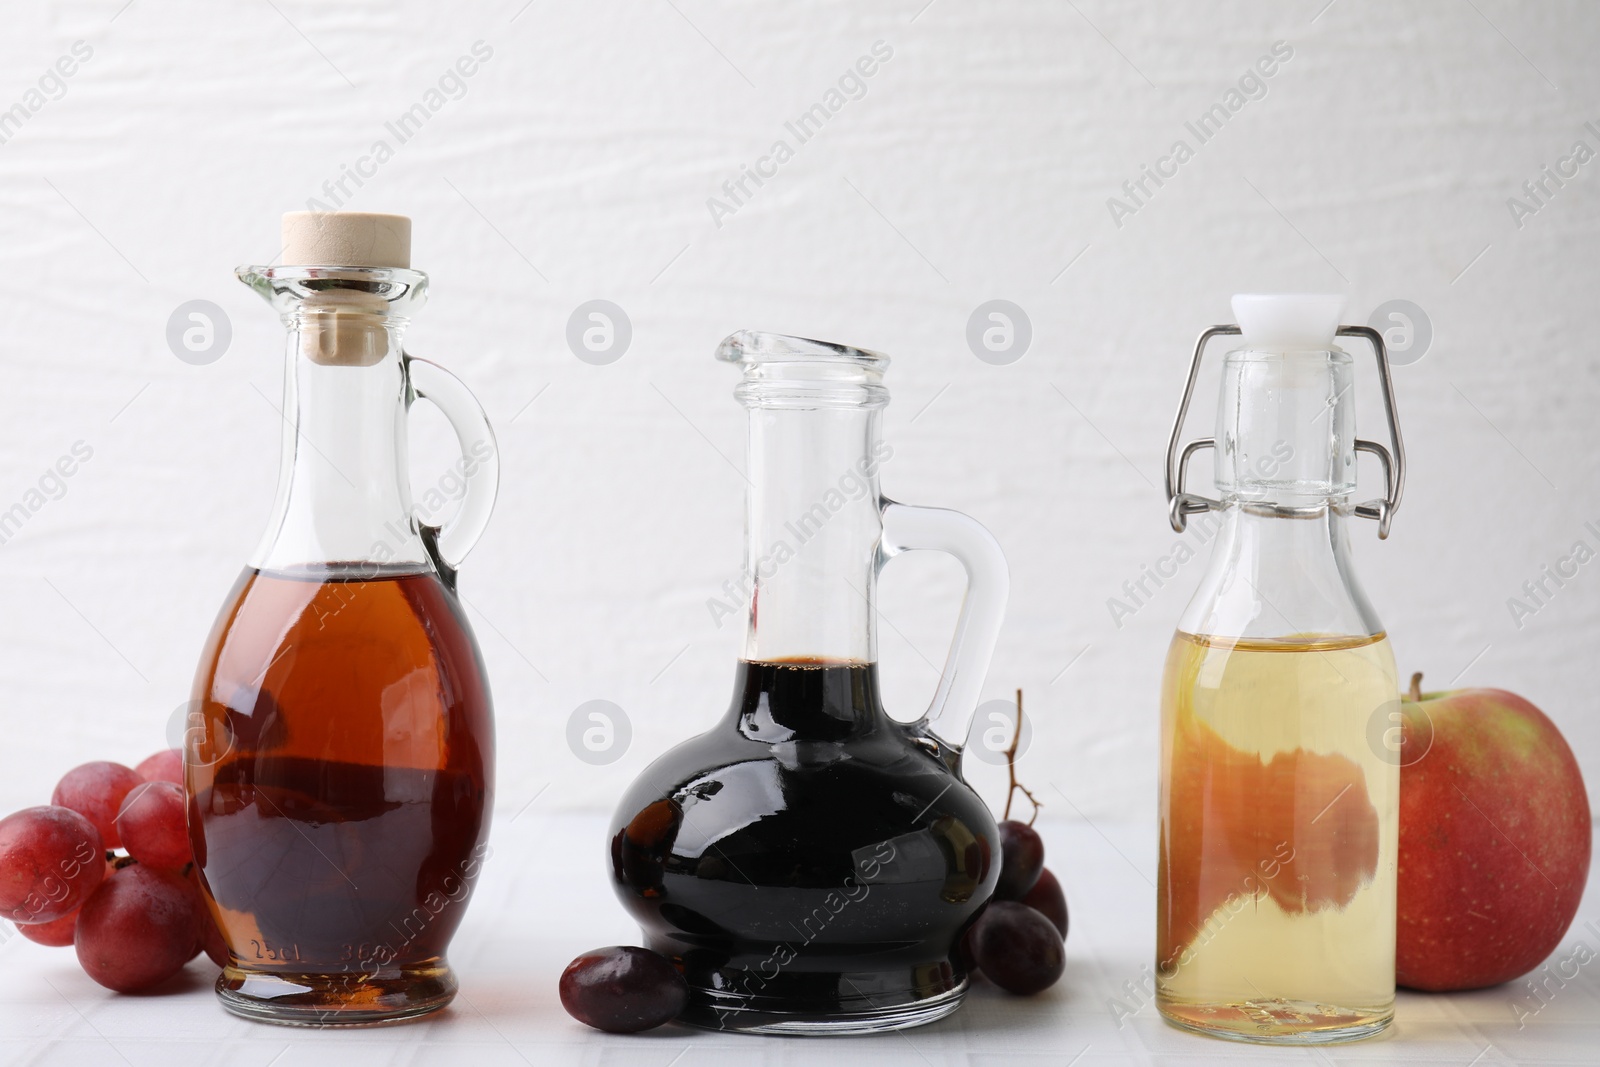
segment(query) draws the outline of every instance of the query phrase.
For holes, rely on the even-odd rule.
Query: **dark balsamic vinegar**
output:
[[[955,757],[928,734],[890,719],[880,706],[875,664],[793,661],[739,663],[733,707],[718,727],[668,752],[641,775],[619,808],[610,840],[615,888],[642,926],[651,947],[680,961],[692,990],[688,1022],[716,1027],[855,1014],[865,1017],[962,990],[966,979],[953,947],[994,887],[996,830],[986,805],[955,773]]]

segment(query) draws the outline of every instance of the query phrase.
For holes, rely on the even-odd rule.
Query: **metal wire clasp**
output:
[[[1385,497],[1358,504],[1354,510],[1357,516],[1377,520],[1379,539],[1387,538],[1393,517],[1401,502],[1405,481],[1405,456],[1386,345],[1380,333],[1368,326],[1339,326],[1336,336],[1365,338],[1373,348],[1377,361],[1391,447],[1366,439],[1356,439],[1355,451],[1371,453],[1379,459],[1385,478]],[[1217,325],[1202,331],[1196,344],[1185,388],[1173,426],[1166,454],[1165,483],[1170,523],[1176,532],[1185,532],[1188,515],[1210,510],[1221,510],[1223,502],[1185,491],[1186,470],[1193,453],[1205,448],[1215,448],[1215,438],[1202,438],[1189,442],[1179,453],[1179,442],[1199,373],[1206,344],[1214,337],[1241,335],[1238,325]]]

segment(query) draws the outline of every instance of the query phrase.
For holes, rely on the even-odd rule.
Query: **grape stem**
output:
[[[1018,688],[1016,692],[1017,713],[1012,741],[1006,751],[1006,759],[1009,782],[1007,797],[1002,816],[1002,821],[1008,820],[1015,793],[1019,791],[1025,795],[1033,809],[1027,825],[1032,826],[1042,806],[1031,791],[1017,780],[1015,765],[1023,724],[1022,690]]]

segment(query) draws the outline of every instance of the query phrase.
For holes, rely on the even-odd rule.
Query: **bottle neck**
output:
[[[802,661],[863,664],[875,662],[875,585],[882,528],[878,469],[893,452],[878,437],[878,405],[823,405],[817,406],[751,406],[750,421],[745,569],[748,622],[743,658],[753,662]]]
[[[1319,351],[1272,352],[1244,349],[1230,352],[1225,359],[1215,438],[1215,481],[1221,499],[1226,503],[1269,504],[1288,510],[1337,506],[1346,501],[1356,488],[1355,438],[1352,363],[1348,354],[1337,348]]]
[[[1270,640],[1300,637],[1381,635],[1383,627],[1356,578],[1350,559],[1347,522],[1352,510],[1345,504],[1326,504],[1287,515],[1278,506],[1231,502],[1222,510],[1209,567],[1178,628],[1193,635]]]
[[[748,738],[771,744],[797,740],[840,742],[872,732],[884,724],[875,664],[840,666],[745,661],[739,664],[731,713],[733,726]]]
[[[424,570],[431,564],[414,519],[407,470],[406,375],[400,341],[403,323],[372,312],[307,307],[285,316],[289,328],[283,411],[285,421],[280,479],[273,515],[253,562],[258,568],[274,570],[335,567],[386,572]]]
[[[1356,479],[1352,365],[1347,352],[1331,350],[1285,351],[1235,350],[1226,356],[1215,438],[1216,485],[1224,509],[1203,519],[1218,526],[1209,569],[1179,626],[1193,635],[1269,639],[1309,636],[1363,636],[1381,633],[1381,625],[1357,582],[1350,560],[1346,523]]]

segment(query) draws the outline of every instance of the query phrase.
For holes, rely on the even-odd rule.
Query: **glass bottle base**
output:
[[[892,1004],[884,1003],[889,998],[862,994],[840,998],[836,1004],[824,1009],[809,1011],[784,998],[741,994],[700,988],[692,989],[690,1005],[678,1022],[706,1029],[772,1035],[805,1036],[828,1036],[875,1033],[926,1025],[952,1014],[961,1005],[968,987],[964,978],[952,988],[922,999]]]
[[[370,1026],[414,1020],[442,1009],[452,1001],[459,987],[455,975],[447,964],[441,963],[411,968],[390,968],[378,973],[339,972],[327,973],[256,972],[228,966],[217,980],[216,991],[223,1007],[231,1013],[250,1020],[284,1025],[314,1027]]]
[[[1289,1045],[1331,1044],[1357,1041],[1375,1036],[1387,1028],[1393,1020],[1393,1004],[1381,1009],[1358,1009],[1279,998],[1259,998],[1241,1002],[1193,1003],[1158,1000],[1158,1010],[1168,1024],[1185,1031],[1235,1041],[1260,1044]]]

